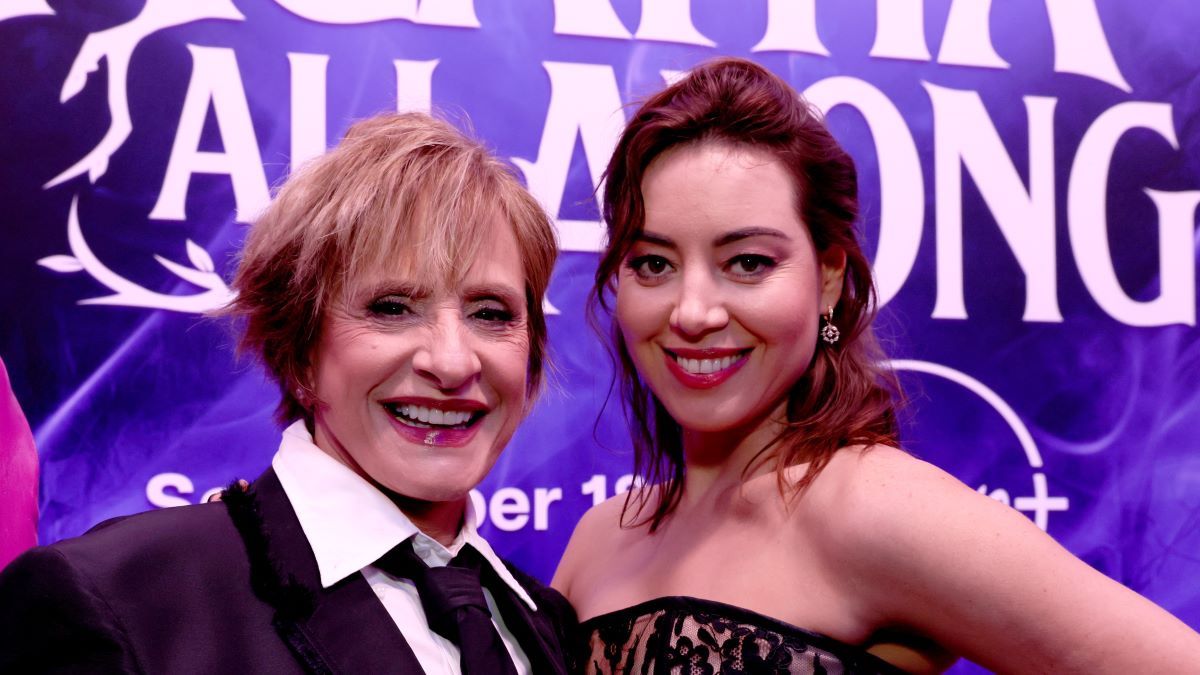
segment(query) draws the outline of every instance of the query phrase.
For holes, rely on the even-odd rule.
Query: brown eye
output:
[[[728,269],[734,274],[740,276],[755,276],[775,266],[775,261],[765,256],[753,254],[746,254],[734,257],[727,264]]]
[[[632,258],[627,265],[641,278],[646,279],[651,279],[663,276],[671,269],[671,263],[661,256],[653,255],[645,255]]]

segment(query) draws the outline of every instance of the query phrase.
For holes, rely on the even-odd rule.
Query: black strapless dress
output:
[[[708,675],[757,674],[834,675],[845,673],[899,675],[902,671],[857,647],[742,608],[718,602],[688,597],[662,597],[587,620],[580,626],[590,642],[583,662],[587,673],[643,675]]]

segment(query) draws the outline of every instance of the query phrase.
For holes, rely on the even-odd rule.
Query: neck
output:
[[[783,404],[769,415],[742,427],[712,431],[683,429],[682,436],[685,469],[684,484],[684,501],[692,501],[715,489],[720,490],[770,470],[770,463],[766,460],[772,451],[762,452],[782,429],[781,421],[785,415]]]
[[[448,501],[423,501],[401,495],[387,488],[365,471],[327,428],[318,421],[313,430],[314,444],[324,452],[351,469],[390,499],[418,529],[431,538],[448,547],[453,543],[463,525],[466,505],[467,495]]]
[[[464,524],[466,501],[467,497],[447,502],[431,502],[415,500],[384,490],[385,493],[421,532],[448,548],[453,544]]]

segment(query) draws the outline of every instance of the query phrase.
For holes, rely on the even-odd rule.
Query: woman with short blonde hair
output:
[[[565,673],[572,671],[574,613],[562,597],[501,560],[477,531],[468,493],[486,476],[529,409],[543,375],[546,333],[542,302],[557,251],[548,217],[505,165],[450,125],[423,114],[379,115],[355,124],[336,148],[298,169],[251,228],[234,285],[239,295],[228,312],[245,320],[242,349],[259,357],[282,391],[279,421],[289,422],[270,467],[254,483],[225,491],[221,502],[156,511],[102,524],[84,536],[33,549],[0,573],[0,673],[64,669],[92,672],[420,672],[450,675]]]

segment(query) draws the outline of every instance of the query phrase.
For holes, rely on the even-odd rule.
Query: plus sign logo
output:
[[[1041,530],[1047,530],[1051,513],[1068,511],[1069,499],[1064,496],[1052,495],[1046,474],[1043,459],[1031,433],[1012,407],[994,391],[978,380],[962,372],[943,365],[924,361],[898,359],[891,361],[891,365],[897,372],[912,372],[943,379],[971,392],[1000,416],[1014,435],[1022,450],[1029,469],[1031,494],[1019,494],[1015,497],[1005,488],[990,489],[987,483],[978,486],[977,491],[1027,514]]]

